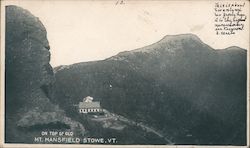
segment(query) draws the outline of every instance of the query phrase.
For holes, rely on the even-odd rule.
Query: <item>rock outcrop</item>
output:
[[[41,131],[46,130],[51,130],[60,128],[72,131],[81,135],[85,135],[85,129],[80,123],[72,120],[65,115],[64,111],[57,106],[51,103],[50,100],[53,96],[52,86],[55,80],[53,70],[50,64],[50,47],[47,38],[47,33],[45,28],[39,19],[26,10],[16,6],[6,6],[6,26],[5,71],[5,80],[6,92],[5,96],[6,106],[6,119],[5,142],[14,143],[34,143],[34,137],[40,136]]]

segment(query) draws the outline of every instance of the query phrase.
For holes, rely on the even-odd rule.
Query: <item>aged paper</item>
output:
[[[34,1],[24,0],[2,0],[1,5],[1,147],[121,147],[125,146],[138,147],[226,147],[247,147],[249,143],[248,55],[249,45],[249,1],[245,0],[235,1],[149,1],[118,0],[100,1],[38,0]]]

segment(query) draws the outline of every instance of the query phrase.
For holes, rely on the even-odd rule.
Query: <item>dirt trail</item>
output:
[[[128,119],[124,117],[123,116],[108,112],[109,111],[105,110],[105,113],[110,114],[108,115],[112,116],[118,120],[126,123],[130,125],[136,126],[139,127],[144,130],[144,131],[153,133],[161,138],[163,138],[167,143],[168,144],[174,144],[173,142],[166,137],[160,132],[153,128],[146,125],[142,123],[138,123],[132,120]]]

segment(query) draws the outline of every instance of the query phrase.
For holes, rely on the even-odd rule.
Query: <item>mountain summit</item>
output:
[[[56,78],[55,87],[55,100],[60,106],[67,111],[72,110],[71,104],[78,102],[85,96],[92,96],[102,103],[102,106],[107,110],[150,126],[160,131],[172,141],[177,144],[201,144],[208,145],[212,144],[221,145],[246,145],[246,71],[246,50],[234,46],[226,49],[216,50],[202,42],[197,36],[190,34],[181,34],[183,35],[166,36],[158,42],[148,46],[133,50],[122,52],[106,60],[68,65],[67,68],[58,67],[55,74]],[[127,144],[139,144],[135,138]],[[153,142],[150,144],[158,144]]]
[[[201,41],[199,37],[193,34],[182,34],[180,35],[167,35],[159,41],[153,44],[149,45],[145,47],[139,48],[134,50],[122,52],[117,55],[112,57],[111,59],[116,59],[120,56],[125,56],[131,54],[140,52],[143,53],[153,53],[168,52],[171,54],[175,53],[177,49],[178,50],[184,49],[187,50],[193,50],[197,49],[201,50],[205,48],[206,49],[211,49],[211,50],[213,49]]]

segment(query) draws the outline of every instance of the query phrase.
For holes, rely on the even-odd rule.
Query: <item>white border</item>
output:
[[[5,94],[4,88],[5,88],[5,39],[5,2],[8,0],[0,0],[1,22],[0,26],[1,32],[1,37],[0,35],[1,40],[0,45],[1,46],[0,55],[1,64],[0,71],[0,85],[1,83],[0,95],[1,99],[0,100],[0,120],[1,118],[0,125],[0,148],[4,147],[5,148],[36,148],[45,147],[52,148],[50,147],[59,148],[63,147],[67,148],[76,147],[76,148],[83,147],[102,147],[106,148],[111,147],[117,148],[126,147],[132,148],[131,147],[145,148],[143,147],[150,148],[175,148],[179,147],[188,148],[211,148],[209,147],[218,148],[225,148],[223,147],[232,148],[250,148],[250,136],[249,138],[250,130],[250,124],[249,126],[250,116],[249,112],[250,106],[250,102],[249,95],[250,97],[249,87],[250,79],[249,81],[250,76],[249,71],[249,59],[250,55],[249,51],[247,51],[247,146],[229,146],[205,145],[201,146],[195,145],[101,145],[79,144],[8,144],[4,143],[4,139],[5,131],[4,129],[5,125]],[[250,3],[250,0],[246,0],[246,2]],[[249,50],[250,50],[250,44],[249,42],[249,46],[248,50]],[[183,1],[184,0],[179,0],[179,1]],[[249,17],[248,15],[248,19],[250,19]],[[250,38],[250,33],[249,36]]]

